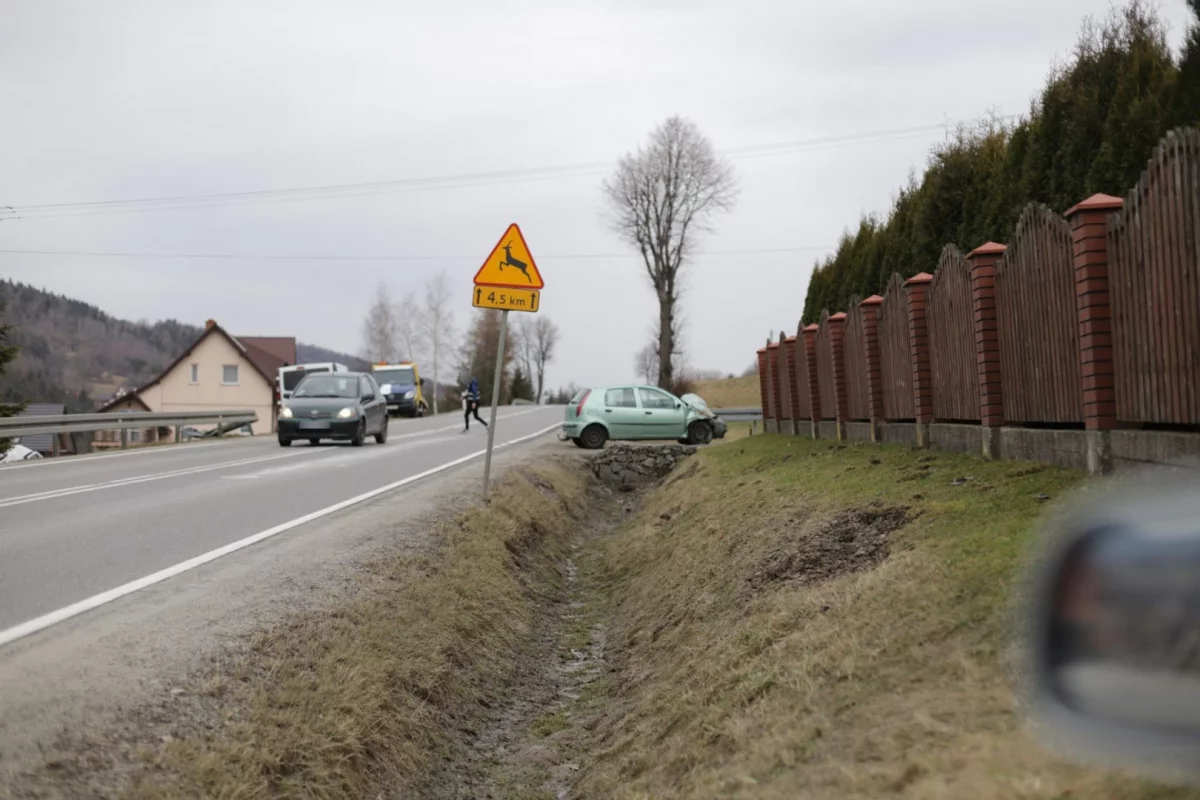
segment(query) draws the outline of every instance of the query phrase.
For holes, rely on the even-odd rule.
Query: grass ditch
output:
[[[1037,465],[1001,462],[893,446],[842,444],[766,435],[708,449],[680,468],[616,534],[600,542],[593,601],[606,620],[610,672],[598,699],[578,710],[589,715],[585,762],[570,796],[584,798],[1015,798],[1137,800],[1200,797],[1198,792],[1161,787],[1064,763],[1039,747],[1023,731],[1008,677],[1013,583],[1040,515],[1086,480],[1079,473]]]
[[[495,706],[504,702],[533,639],[540,612],[564,584],[563,563],[569,537],[583,514],[586,482],[579,469],[544,463],[537,469],[510,471],[487,506],[470,510],[437,528],[437,545],[424,554],[375,564],[356,597],[327,613],[299,614],[255,640],[249,654],[230,670],[209,675],[188,690],[208,707],[207,724],[184,724],[165,742],[141,752],[144,768],[137,771],[124,796],[141,800],[182,797],[233,798],[428,796],[445,790],[446,764],[460,761]]]
[[[256,638],[246,656],[188,685],[172,735],[136,751],[137,768],[123,773],[124,796],[136,800],[193,797],[239,798],[494,797],[514,800],[692,798],[823,798],[1192,800],[1200,791],[1169,789],[1059,761],[1025,735],[1007,677],[1011,601],[1019,566],[1041,514],[1086,482],[1080,473],[1038,465],[998,462],[895,446],[838,444],[781,436],[755,436],[700,450],[651,490],[629,494],[603,489],[576,454],[509,471],[492,502],[440,523],[429,551],[374,563],[354,596],[323,613],[298,614]],[[86,775],[67,796],[118,796]]]

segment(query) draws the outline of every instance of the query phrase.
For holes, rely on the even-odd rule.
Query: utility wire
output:
[[[598,161],[560,166],[345,184],[337,184],[270,190],[61,203],[0,206],[0,221],[178,209],[365,196],[374,194],[460,188],[601,174],[615,166],[613,161]],[[756,158],[924,136],[945,130],[945,121],[936,124],[742,147],[723,150],[721,154],[731,159]]]
[[[478,261],[478,255],[315,255],[212,253],[170,253],[1,249],[0,254],[45,256],[88,257],[137,259],[251,260],[282,261]],[[694,256],[750,255],[815,252],[832,250],[832,247],[805,246],[782,248],[763,248],[699,251],[687,255]],[[542,261],[633,258],[639,257],[634,253],[584,253],[580,254],[548,254],[539,257]]]

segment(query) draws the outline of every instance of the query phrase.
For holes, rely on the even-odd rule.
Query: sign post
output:
[[[482,491],[485,500],[488,496],[493,448],[504,368],[508,312],[513,311],[535,313],[539,310],[541,292],[544,282],[518,226],[514,223],[510,225],[475,276],[471,303],[476,308],[494,309],[502,311],[492,391],[491,407]]]
[[[501,319],[498,348],[492,393],[490,417],[488,429],[488,437],[483,476],[483,498],[487,498],[490,482],[490,474],[495,432],[497,421],[497,416],[503,372],[508,310],[503,310]]]

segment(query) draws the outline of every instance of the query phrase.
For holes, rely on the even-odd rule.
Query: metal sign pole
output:
[[[483,479],[483,498],[486,499],[488,495],[493,445],[497,419],[497,410],[499,402],[501,385],[503,376],[508,310],[502,311],[496,366],[494,377],[490,418],[488,429],[488,437]]]

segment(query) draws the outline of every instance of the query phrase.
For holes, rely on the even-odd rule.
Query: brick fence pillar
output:
[[[972,294],[982,437],[982,451],[985,458],[1000,459],[1000,430],[1004,423],[1004,415],[999,346],[998,313],[996,298],[996,268],[1007,249],[1005,245],[989,242],[968,253]]]
[[[819,422],[822,416],[819,386],[819,377],[816,365],[816,337],[820,326],[814,323],[807,326],[802,331],[804,339],[803,343],[807,367],[806,372],[808,385],[802,389],[808,391],[810,400],[810,415],[811,435],[813,439],[820,439]]]
[[[827,318],[829,330],[832,359],[835,403],[836,438],[840,442],[846,439],[845,424],[848,417],[847,400],[847,390],[845,378],[844,353],[844,336],[846,316],[845,312],[839,312]]]
[[[757,357],[759,380],[761,413],[765,430],[766,421],[769,417],[769,371],[766,347],[758,349],[756,353]]]
[[[922,272],[906,280],[904,284],[907,296],[910,348],[912,368],[912,386],[915,401],[916,445],[923,448],[930,445],[930,428],[933,418],[933,400],[930,347],[927,304],[929,287],[932,281],[932,275]]]
[[[780,405],[780,396],[778,362],[777,354],[779,346],[778,342],[772,342],[767,347],[767,357],[769,376],[769,392],[770,414],[764,416],[764,426],[767,433],[779,433]]]
[[[1107,238],[1109,216],[1123,207],[1123,199],[1098,193],[1068,210],[1065,215],[1071,228],[1079,334],[1082,400],[1088,450],[1088,470],[1096,475],[1112,471],[1111,432],[1117,425],[1112,341],[1112,316],[1109,289],[1109,272]]]
[[[778,391],[779,405],[776,417],[778,421],[778,432],[787,435],[794,435],[791,394],[790,390],[792,379],[789,369],[787,335],[785,331],[780,331],[776,356],[779,392]]]
[[[785,360],[789,382],[788,391],[790,398],[790,406],[791,410],[790,417],[793,423],[792,435],[799,435],[801,431],[801,416],[799,394],[800,390],[806,390],[806,387],[801,387],[798,378],[797,339],[794,335],[784,339]]]
[[[883,299],[880,295],[872,295],[861,302],[863,325],[870,426],[870,441],[879,442],[881,438],[881,431],[884,420],[883,391],[878,333],[879,314]]]

